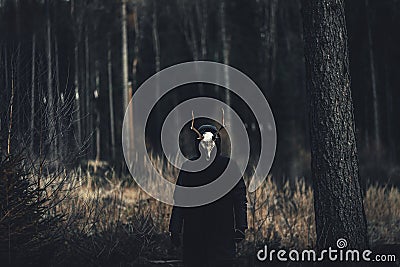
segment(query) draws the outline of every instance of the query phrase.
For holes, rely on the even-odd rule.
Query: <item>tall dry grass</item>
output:
[[[180,258],[180,249],[173,248],[169,242],[167,230],[172,206],[154,200],[138,187],[130,176],[117,177],[111,168],[94,174],[89,167],[86,171],[82,169],[61,173],[57,180],[52,176],[43,176],[40,181],[42,187],[46,185],[44,194],[49,198],[53,198],[51,208],[46,210],[45,217],[63,218],[57,221],[57,242],[51,246],[53,259],[49,260],[50,264],[56,266],[87,265],[91,266],[130,265],[149,262],[150,260]],[[300,248],[315,247],[315,231],[312,188],[301,178],[279,187],[270,176],[257,191],[248,195],[248,207],[249,229],[246,235],[246,240],[238,246],[239,255],[254,255],[254,251],[266,243],[271,247]],[[400,192],[398,188],[373,185],[367,189],[364,200],[371,245],[400,243]],[[155,164],[169,175],[169,179],[174,179],[176,172],[173,168],[165,167],[161,158],[154,158]],[[34,174],[23,178],[36,180]]]
[[[315,246],[315,222],[313,204],[313,192],[311,186],[306,183],[304,179],[296,179],[293,183],[286,182],[283,186],[279,186],[269,177],[256,192],[248,194],[248,209],[249,229],[246,235],[246,240],[239,246],[239,254],[244,255],[253,253],[255,249],[264,244],[274,247],[299,248],[310,248]],[[120,211],[119,220],[127,222],[139,214],[148,214],[152,224],[152,233],[156,236],[167,235],[168,225],[171,207],[153,199],[135,185],[125,186],[121,185],[120,179],[109,181],[107,186],[93,187],[93,184],[103,184],[98,182],[90,182],[91,188],[83,185],[77,193],[82,198],[92,201],[99,198],[110,199],[110,196],[117,194]],[[392,243],[400,244],[400,192],[398,188],[375,185],[371,185],[366,192],[364,200],[371,246]],[[176,173],[173,168],[164,166],[161,158],[153,158],[153,164],[160,169],[164,170],[169,180],[173,180]],[[162,258],[169,256],[170,249],[169,244],[162,243],[168,247],[159,247],[158,250],[163,252],[153,256]]]

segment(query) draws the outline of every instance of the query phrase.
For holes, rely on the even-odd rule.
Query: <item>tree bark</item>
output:
[[[95,89],[94,96],[96,104],[95,105],[95,112],[96,118],[95,122],[96,142],[96,156],[95,158],[96,162],[100,162],[101,152],[101,138],[100,127],[101,121],[99,105],[100,87],[100,76],[99,67],[99,63],[96,59],[95,66]]]
[[[115,161],[116,154],[115,149],[115,132],[114,111],[113,95],[112,74],[112,63],[111,44],[110,35],[108,35],[108,44],[107,59],[108,65],[107,63],[108,76],[108,80],[109,98],[109,102],[110,122],[110,126],[111,144],[111,148],[112,160]]]
[[[365,0],[366,13],[368,38],[369,63],[370,67],[371,83],[372,92],[373,100],[372,98],[373,104],[373,111],[374,133],[374,142],[375,146],[376,154],[379,155],[381,151],[381,142],[380,131],[379,114],[379,110],[377,94],[377,84],[376,79],[375,64],[373,46],[371,27],[369,7],[369,1]]]
[[[155,71],[156,73],[160,72],[161,68],[161,59],[160,46],[160,42],[158,26],[157,1],[153,0],[152,21],[152,26],[153,44],[153,48],[155,57],[154,62],[155,60]],[[159,78],[160,77],[156,76],[155,95],[158,96],[160,95],[160,83]],[[154,126],[155,124],[158,130],[158,128],[160,124],[160,120],[157,116],[154,121]],[[159,113],[162,110],[158,110]]]
[[[261,0],[256,2],[258,2],[259,30],[261,36],[262,52],[260,55],[260,61],[263,66],[263,72],[262,76],[265,77],[265,81],[268,86],[268,90],[272,90],[275,82],[275,67],[277,47],[276,45],[277,33],[277,28],[276,26],[277,22],[277,18],[278,0]]]
[[[85,115],[87,116],[86,123],[86,138],[88,138],[89,144],[88,158],[93,158],[94,154],[94,139],[91,137],[93,133],[93,111],[91,107],[91,98],[92,94],[91,85],[91,80],[90,57],[89,34],[89,28],[87,23],[85,29],[84,43],[85,51]]]
[[[8,128],[7,147],[7,154],[10,155],[11,153],[11,142],[12,136],[13,118],[14,100],[15,91],[14,84],[14,69],[12,66],[11,75],[11,95],[9,105],[9,119]]]
[[[359,176],[352,100],[350,86],[350,78],[348,56],[347,33],[343,0],[303,0],[303,9],[306,68],[309,104],[311,135],[312,175],[314,187],[314,202],[317,236],[317,247],[321,249],[329,247],[336,247],[336,241],[340,238],[345,238],[348,243],[348,248],[356,248],[360,249],[368,247],[367,228]]]
[[[36,68],[35,70],[36,64],[36,34],[34,33],[32,37],[32,51],[31,72],[31,111],[30,132],[30,152],[34,154],[34,148],[35,118],[35,80]]]
[[[127,25],[126,0],[122,0],[121,5],[121,31],[122,37],[121,35],[122,41],[122,76],[123,98],[123,112],[125,113],[127,107],[129,102],[128,93],[129,88],[128,87],[128,46]]]
[[[226,4],[227,4],[226,0],[221,0],[220,5],[220,24],[221,30],[222,46],[222,50],[223,64],[228,65],[230,64],[230,36],[227,30],[226,8]],[[228,69],[226,66],[224,69],[224,77],[222,77],[225,88],[229,88],[230,86],[230,79]],[[230,91],[227,89],[225,91],[225,103],[227,106],[231,106],[231,100]],[[225,112],[225,117],[226,121],[231,122],[231,117],[230,110],[227,109]],[[229,136],[231,144],[233,141],[234,136]]]
[[[79,23],[78,19],[75,13],[75,0],[71,0],[71,7],[70,5],[71,11],[71,17],[74,18],[74,23],[76,24],[74,28],[74,32],[75,36],[74,41],[74,81],[75,103],[75,127],[77,131],[77,137],[76,137],[78,145],[82,145],[82,139],[81,116],[80,99],[79,80],[79,40],[80,36]]]
[[[47,68],[47,82],[48,98],[47,102],[48,108],[48,119],[49,123],[48,136],[50,144],[50,151],[49,155],[57,155],[57,144],[55,127],[56,119],[55,121],[54,110],[53,85],[53,80],[52,76],[53,74],[52,57],[51,34],[51,16],[50,12],[51,8],[51,0],[47,0],[46,5],[47,10],[46,15],[46,32],[47,36],[46,36]]]

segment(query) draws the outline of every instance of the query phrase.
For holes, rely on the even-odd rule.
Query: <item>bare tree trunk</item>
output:
[[[115,130],[114,111],[113,94],[112,73],[112,61],[110,33],[108,36],[108,43],[107,60],[108,64],[107,65],[108,75],[108,79],[109,99],[109,103],[110,121],[110,125],[111,143],[111,147],[112,159],[114,162],[116,158],[115,143]]]
[[[55,70],[55,74],[54,76],[56,93],[55,102],[55,107],[57,119],[57,123],[55,124],[57,128],[56,130],[57,132],[57,142],[55,145],[57,148],[58,154],[59,152],[58,157],[62,157],[64,151],[63,142],[64,142],[59,133],[61,133],[62,129],[62,117],[60,113],[59,115],[60,108],[61,110],[61,105],[63,105],[62,101],[63,97],[61,97],[60,90],[59,58],[58,47],[57,29],[53,26],[54,46],[54,50]],[[55,19],[54,25],[57,25],[57,4],[54,9],[55,17],[54,15]]]
[[[262,76],[265,77],[265,82],[268,86],[268,90],[272,90],[275,82],[275,72],[276,50],[276,40],[277,36],[276,32],[277,16],[276,17],[278,1],[276,0],[258,0],[259,10],[259,30],[261,37],[261,42],[263,49],[261,53],[260,58],[261,63],[264,67]]]
[[[155,72],[158,73],[161,69],[160,47],[160,44],[158,28],[157,7],[157,0],[153,0],[152,17],[152,25],[153,45],[155,57]],[[160,85],[159,80],[157,75],[156,77],[156,82],[155,95],[158,96],[160,95]],[[158,129],[160,122],[157,116],[154,123]]]
[[[48,99],[47,103],[48,107],[48,115],[49,127],[48,131],[49,142],[51,142],[49,155],[57,155],[57,145],[55,127],[54,105],[53,90],[53,81],[52,76],[53,72],[52,63],[52,57],[51,34],[51,20],[50,16],[51,0],[47,0],[46,3],[47,7],[46,18],[46,27],[47,35],[46,39],[47,61],[47,79]]]
[[[82,144],[82,137],[81,116],[80,98],[79,79],[79,45],[77,41],[75,41],[74,48],[74,81],[75,101],[75,122],[77,130],[77,141],[79,145]]]
[[[128,112],[133,117],[133,108],[131,107],[127,110],[129,103],[131,95],[132,85],[129,81],[128,72],[128,63],[129,59],[128,50],[128,36],[127,19],[126,0],[121,0],[121,35],[122,41],[121,39],[122,45],[122,80],[123,102],[123,113]],[[127,147],[130,152],[133,148],[134,144],[133,143],[134,138],[133,133],[133,122],[131,119],[129,122],[129,137],[127,141]],[[129,163],[130,162],[131,158],[128,158]]]
[[[345,19],[344,0],[303,0],[303,14],[307,79],[308,85],[312,167],[311,165],[314,188],[314,202],[318,248],[336,247],[337,240],[344,237],[347,241],[348,248],[363,249],[368,246],[367,227],[363,203],[358,167],[358,161],[352,99],[351,95],[346,23]]]
[[[268,53],[269,61],[268,63],[270,67],[269,68],[269,89],[272,90],[274,86],[275,80],[275,72],[276,50],[276,17],[278,1],[276,0],[271,0],[269,4],[270,4],[269,11],[269,29],[268,33],[269,35],[268,40],[269,38],[268,45],[269,50]]]
[[[8,85],[9,79],[9,75],[8,60],[8,56],[7,45],[4,45],[4,65],[5,75],[4,73],[5,77],[5,88],[8,89],[9,83]]]
[[[74,84],[75,102],[74,100],[75,110],[74,112],[75,116],[75,128],[77,131],[77,137],[76,137],[78,145],[82,145],[82,139],[81,116],[80,98],[79,85],[79,40],[78,42],[79,36],[79,32],[78,28],[76,24],[78,24],[77,19],[75,13],[75,0],[71,0],[70,8],[71,16],[73,19],[74,17],[75,28],[74,32],[75,36],[74,41]]]
[[[230,37],[226,27],[227,23],[226,14],[226,0],[221,0],[220,5],[220,25],[221,29],[222,47],[223,64],[228,65],[230,64]],[[230,86],[230,79],[229,74],[227,66],[224,70],[223,84],[227,88],[231,87]],[[226,105],[231,106],[231,99],[229,90],[226,90],[225,99],[225,103]],[[225,117],[226,121],[230,122],[231,120],[231,115],[230,110],[226,110],[225,113]],[[231,136],[230,135],[231,141],[232,144],[232,139],[235,137]]]
[[[156,72],[159,72],[161,70],[160,51],[160,45],[158,29],[157,7],[157,1],[154,0],[153,3],[153,8],[152,19],[153,19],[152,23],[153,43],[154,47],[155,59],[155,67]]]
[[[202,60],[205,60],[207,56],[207,29],[208,21],[207,4],[207,0],[202,0],[200,1],[196,1],[196,11],[199,25],[200,29],[200,38],[201,52]]]
[[[14,83],[14,70],[12,66],[11,77],[11,94],[9,106],[9,120],[8,131],[7,150],[7,154],[10,155],[11,151],[11,140],[12,136],[13,118],[14,99],[15,92]]]
[[[34,33],[32,37],[32,51],[31,72],[31,111],[30,132],[30,152],[34,154],[34,147],[35,127],[35,90],[36,68],[35,70],[36,64],[36,34]]]
[[[388,134],[389,154],[390,163],[392,164],[396,162],[396,149],[395,140],[393,137],[393,112],[393,95],[392,88],[389,75],[390,71],[387,64],[385,63],[385,83],[386,103],[387,129]],[[387,52],[385,52],[385,62],[389,62],[387,58]]]
[[[380,125],[379,122],[379,110],[377,94],[377,87],[375,67],[374,57],[373,44],[372,38],[371,27],[369,7],[369,1],[365,0],[365,3],[367,15],[366,17],[367,21],[368,40],[369,58],[370,68],[371,80],[373,103],[374,129],[375,147],[377,155],[379,156],[381,149]]]
[[[99,106],[100,86],[99,65],[98,67],[99,63],[96,59],[95,66],[95,91],[94,95],[96,103],[96,129],[95,127],[96,135],[96,161],[97,163],[100,159],[101,155],[101,144],[100,125],[101,122]]]
[[[89,138],[89,149],[88,158],[93,158],[94,154],[94,139],[92,138],[93,130],[93,113],[91,107],[91,98],[92,94],[91,85],[91,81],[90,58],[89,34],[88,26],[86,23],[85,28],[85,36],[84,40],[85,50],[85,112],[87,117],[86,122],[86,137]]]
[[[126,0],[122,0],[121,3],[121,31],[122,37],[121,35],[122,41],[122,76],[123,98],[123,112],[125,112],[129,102],[128,91],[129,91],[128,84],[128,45],[127,24],[127,17],[126,4]]]

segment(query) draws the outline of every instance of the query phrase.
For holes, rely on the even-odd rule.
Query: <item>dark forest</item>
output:
[[[134,183],[124,160],[121,137],[124,114],[137,89],[155,73],[179,63],[194,61],[213,61],[231,66],[244,73],[256,83],[269,103],[276,123],[277,143],[275,158],[268,178],[260,189],[249,194],[249,227],[244,241],[238,246],[237,266],[258,266],[256,251],[266,243],[274,248],[324,248],[319,239],[323,237],[334,245],[340,235],[348,235],[348,242],[358,248],[387,249],[393,254],[400,243],[400,115],[400,69],[398,65],[400,61],[400,2],[396,0],[323,0],[321,5],[299,0],[164,0],[0,0],[0,196],[2,208],[0,215],[0,261],[13,266],[24,264],[58,266],[68,266],[74,259],[76,266],[87,264],[95,266],[131,266],[138,264],[181,266],[181,251],[169,243],[167,226],[172,207],[150,197]],[[260,143],[260,127],[251,111],[238,96],[223,87],[206,84],[188,84],[175,89],[163,97],[153,110],[146,127],[146,144],[155,165],[172,180],[177,178],[177,170],[169,166],[161,147],[160,132],[165,119],[175,106],[186,100],[200,96],[212,97],[224,102],[239,114],[248,132],[251,148],[250,163],[245,174],[250,177],[253,165],[257,162]],[[335,201],[363,202],[362,206],[342,206],[344,210],[354,210],[354,222],[345,221],[330,233],[320,229],[324,222],[335,219],[322,211]],[[357,178],[353,189],[357,192],[323,201],[321,195],[333,188],[349,192],[332,182],[333,177]],[[329,154],[330,147],[322,145],[328,137],[333,142],[355,142],[351,147],[335,145],[338,153]],[[323,113],[335,104],[333,98],[341,100],[323,129]],[[323,162],[328,157],[345,156],[338,165],[326,167]],[[349,82],[344,91],[330,91],[336,79]],[[193,148],[181,140],[182,150],[190,154]],[[332,55],[326,55],[325,45],[333,42]],[[182,139],[191,137],[188,120]],[[346,64],[324,64],[338,59]],[[325,28],[333,29],[331,35],[323,33]],[[338,134],[324,135],[330,128]],[[347,229],[338,235],[335,231],[341,227]],[[332,172],[328,168],[338,168],[343,172]],[[345,110],[349,112],[342,118],[337,117]],[[355,153],[345,154],[345,149],[352,149]],[[344,122],[330,126],[331,121]]]

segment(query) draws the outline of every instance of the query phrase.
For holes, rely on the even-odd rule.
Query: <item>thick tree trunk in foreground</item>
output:
[[[348,243],[348,248],[366,248],[368,244],[366,222],[358,169],[358,160],[355,136],[348,57],[347,35],[344,6],[343,0],[303,0],[303,9],[306,67],[309,95],[311,138],[312,172],[314,187],[314,201],[318,248],[336,247],[336,241],[340,238],[345,238]]]

